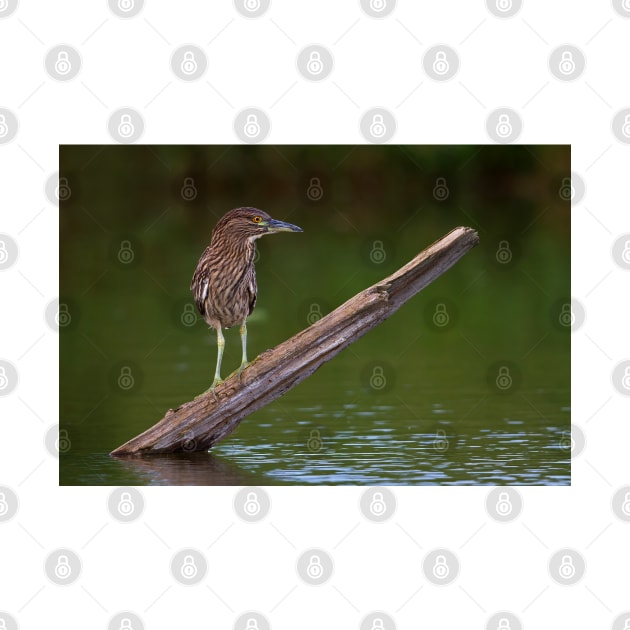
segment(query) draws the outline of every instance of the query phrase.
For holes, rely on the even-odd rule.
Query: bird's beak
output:
[[[304,232],[301,228],[295,225],[285,222],[273,219],[269,219],[266,224],[269,233],[281,232],[285,231],[290,232]]]

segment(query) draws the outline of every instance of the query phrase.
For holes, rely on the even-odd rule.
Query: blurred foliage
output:
[[[446,276],[445,281],[462,291],[477,278],[498,317],[513,319],[518,308],[521,327],[534,325],[549,302],[569,295],[570,203],[562,194],[563,180],[570,175],[570,148],[566,146],[211,146],[70,146],[61,148],[61,175],[67,178],[72,195],[61,205],[61,293],[72,299],[93,287],[81,302],[89,301],[103,290],[149,298],[161,295],[178,299],[188,295],[189,278],[216,222],[229,208],[250,204],[303,227],[305,234],[258,240],[261,257],[258,265],[262,296],[275,287],[296,295],[296,309],[315,297],[330,308],[404,263],[431,242],[459,224],[479,230],[481,246]],[[121,267],[115,259],[123,242],[132,244],[135,264]],[[498,265],[496,255],[502,241],[509,243],[511,264]],[[381,242],[387,255],[381,264],[372,264],[369,253]],[[474,308],[480,285],[464,294]],[[449,193],[443,200],[433,192],[442,182]],[[319,199],[308,197],[313,182],[320,186]],[[181,193],[192,181],[194,200]],[[275,309],[274,318],[282,317],[288,304],[283,300],[284,309]],[[441,279],[425,295],[440,290]]]

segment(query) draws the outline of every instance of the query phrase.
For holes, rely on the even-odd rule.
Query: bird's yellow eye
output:
[[[254,216],[252,220],[253,220],[254,223],[260,224],[262,220],[263,219],[259,216]]]

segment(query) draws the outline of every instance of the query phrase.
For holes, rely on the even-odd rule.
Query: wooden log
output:
[[[480,241],[477,234],[472,228],[458,227],[428,247],[393,274],[354,296],[329,314],[274,348],[264,352],[243,371],[240,384],[236,375],[216,388],[216,400],[212,393],[204,394],[169,411],[158,423],[113,451],[112,456],[167,453],[179,451],[188,452],[206,450],[234,431],[243,418],[279,397],[309,376],[323,364],[390,316],[405,302],[449,269]]]

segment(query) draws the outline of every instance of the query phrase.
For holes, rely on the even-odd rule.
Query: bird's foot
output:
[[[218,398],[215,391],[216,387],[224,382],[223,380],[219,378],[215,378],[211,386],[194,398],[196,399],[202,397],[209,393],[212,393],[216,401],[218,401]]]
[[[239,384],[242,384],[242,373],[247,367],[253,363],[253,361],[251,362],[242,362],[238,369],[229,374],[227,378],[227,380],[231,379],[235,374],[238,378]]]
[[[237,371],[238,376],[239,384],[242,384],[242,373],[247,367],[253,363],[254,362],[248,362],[246,361],[242,363],[241,364]]]

